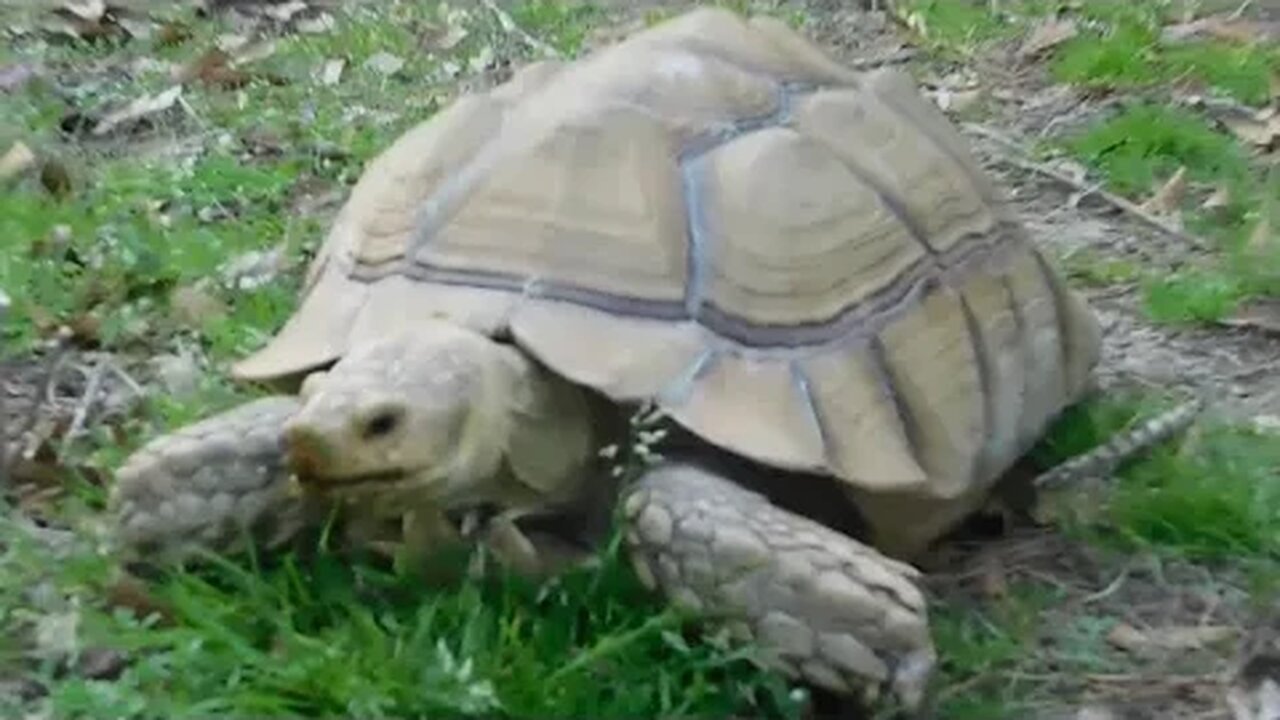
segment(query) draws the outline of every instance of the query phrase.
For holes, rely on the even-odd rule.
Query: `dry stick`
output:
[[[4,492],[9,485],[8,458],[7,448],[8,444],[8,437],[6,425],[5,397],[8,392],[8,387],[3,377],[0,377],[0,492]],[[4,292],[0,290],[0,333],[3,332],[5,319],[10,306],[10,300]]]
[[[530,34],[517,24],[510,15],[491,0],[481,0],[487,9],[494,14],[505,32],[517,35],[527,45],[549,57],[556,58],[560,57],[560,53],[552,46]]]
[[[89,378],[86,388],[76,408],[71,425],[63,436],[60,449],[60,455],[66,453],[75,437],[81,432],[87,420],[89,412],[98,394],[108,366],[103,362],[97,362],[94,366]]]
[[[878,58],[866,58],[853,60],[851,64],[855,70],[863,71],[885,66],[905,63],[917,57],[920,53],[919,48],[905,47]]]
[[[1155,216],[1131,201],[1095,186],[1087,185],[1056,169],[1027,159],[1025,149],[1015,141],[988,127],[972,123],[967,123],[962,126],[967,132],[993,141],[1014,153],[1013,155],[1002,155],[1000,159],[1009,164],[1055,180],[1079,192],[1082,197],[1093,195],[1119,210],[1141,221],[1151,227],[1198,248],[1206,248],[1206,242]]]

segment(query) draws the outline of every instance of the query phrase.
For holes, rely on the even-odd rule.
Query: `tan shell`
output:
[[[655,398],[675,419],[710,442],[779,467],[826,473],[845,480],[886,545],[914,546],[974,507],[994,478],[1033,443],[1050,419],[1079,394],[1099,353],[1098,325],[1013,220],[949,123],[899,71],[857,74],[838,65],[780,21],[700,8],[574,63],[544,62],[529,66],[494,91],[465,97],[406,134],[367,167],[313,266],[301,308],[273,341],[234,369],[239,378],[264,379],[297,373],[333,360],[347,348],[436,314],[488,333],[504,333],[556,371],[618,399]]]

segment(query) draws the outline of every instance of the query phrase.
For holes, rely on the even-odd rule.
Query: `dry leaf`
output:
[[[77,39],[92,41],[113,36],[119,37],[131,34],[128,29],[119,22],[119,8],[111,6],[101,0],[67,0],[52,10],[57,19],[46,29]]]
[[[1223,118],[1223,122],[1237,137],[1246,142],[1264,149],[1270,149],[1280,144],[1280,111],[1275,107],[1269,107],[1255,113],[1252,117],[1244,116],[1233,116]]]
[[[146,585],[133,575],[119,574],[111,585],[107,586],[106,599],[108,604],[113,607],[132,611],[139,619],[144,619],[153,614],[157,616],[161,626],[173,625],[174,616],[170,607],[153,596]]]
[[[1201,209],[1206,210],[1210,210],[1225,207],[1231,202],[1231,197],[1229,188],[1225,185],[1220,185],[1214,191],[1201,205]]]
[[[93,22],[100,21],[106,13],[107,9],[106,3],[102,0],[65,0],[62,4],[62,9],[74,16],[84,20]]]
[[[1230,317],[1222,319],[1219,324],[1227,327],[1256,329],[1269,333],[1280,334],[1280,300],[1265,298],[1253,298],[1243,302]]]
[[[989,600],[997,600],[1008,596],[1008,582],[1005,567],[998,557],[992,555],[982,561],[979,577],[979,585],[983,596]]]
[[[247,73],[232,66],[232,57],[226,52],[216,47],[209,50],[193,61],[177,69],[173,75],[174,81],[185,84],[197,79],[206,84],[227,89],[234,89],[247,84],[250,78]]]
[[[1171,216],[1176,215],[1187,189],[1186,167],[1180,167],[1173,176],[1145,202],[1140,207],[1144,210],[1158,216]]]
[[[224,302],[202,283],[177,287],[170,295],[170,308],[174,319],[185,326],[198,328],[208,321],[225,316],[227,308]]]
[[[104,116],[93,128],[92,134],[100,136],[105,135],[123,126],[129,125],[139,120],[164,111],[174,106],[182,92],[182,87],[179,83],[155,95],[145,95],[136,99],[123,108]]]
[[[223,284],[230,289],[251,290],[272,282],[285,268],[287,260],[283,244],[266,250],[253,251],[234,257],[220,266],[219,271]]]
[[[37,76],[38,72],[36,66],[28,63],[17,63],[0,68],[0,91],[9,92],[21,89],[25,84]]]
[[[278,4],[265,6],[262,10],[263,14],[271,18],[280,22],[287,22],[295,15],[307,9],[307,3],[300,0],[290,0],[290,1]]]
[[[1119,623],[1107,634],[1107,641],[1119,648],[1135,654],[1156,654],[1166,652],[1194,650],[1219,643],[1232,638],[1238,633],[1237,629],[1229,626],[1204,625],[1200,626],[1182,626],[1153,628],[1144,631],[1125,623]]]
[[[315,17],[300,20],[295,24],[295,28],[298,32],[306,34],[317,34],[327,32],[333,30],[336,25],[336,22],[331,14],[327,13],[321,13]]]
[[[935,104],[942,110],[946,112],[962,112],[976,104],[982,98],[984,94],[981,88],[976,88],[960,90],[950,90],[944,88],[930,94]]]
[[[186,25],[176,22],[166,22],[160,26],[156,34],[155,40],[156,44],[162,47],[169,47],[178,45],[190,39],[193,35],[192,30]]]
[[[36,620],[33,654],[40,658],[59,662],[75,654],[80,648],[79,634],[80,614],[77,609],[67,611],[42,615]]]
[[[1166,42],[1181,42],[1208,37],[1220,40],[1245,44],[1272,42],[1280,38],[1280,22],[1256,20],[1236,17],[1234,12],[1209,16],[1188,22],[1170,25],[1164,28],[1161,38]]]
[[[21,175],[35,166],[37,159],[33,151],[26,145],[20,141],[15,141],[8,151],[0,159],[0,182],[4,182]]]
[[[367,59],[363,66],[388,77],[393,75],[403,68],[405,61],[401,58],[385,51],[381,51]]]
[[[1065,42],[1077,36],[1078,30],[1076,22],[1069,18],[1050,18],[1036,25],[1017,52],[1019,58],[1028,59]]]
[[[346,64],[344,59],[339,58],[327,60],[322,67],[319,77],[320,84],[327,86],[333,86],[339,83]]]
[[[70,194],[72,187],[71,176],[66,166],[56,159],[50,159],[45,161],[41,169],[40,176],[41,185],[54,197],[63,198]]]

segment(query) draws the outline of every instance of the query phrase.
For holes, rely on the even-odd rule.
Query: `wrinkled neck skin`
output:
[[[472,331],[444,322],[424,321],[409,332],[382,339],[352,350],[328,371],[310,376],[301,387],[303,406],[285,427],[285,447],[300,488],[313,497],[364,505],[363,513],[387,518],[412,510],[442,512],[460,507],[493,504],[503,508],[536,507],[572,497],[585,479],[593,448],[592,425],[583,391],[546,371],[520,351]]]

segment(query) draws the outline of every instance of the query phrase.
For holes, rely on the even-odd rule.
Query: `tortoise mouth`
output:
[[[354,493],[364,494],[407,489],[429,485],[429,474],[422,469],[404,468],[396,468],[357,474],[343,475],[324,475],[313,472],[295,472],[294,476],[299,486],[308,491],[332,495]]]
[[[344,476],[325,476],[312,473],[298,473],[297,477],[301,485],[308,488],[315,488],[327,490],[347,488],[356,488],[372,486],[390,486],[410,478],[410,473],[400,469],[391,470]]]

